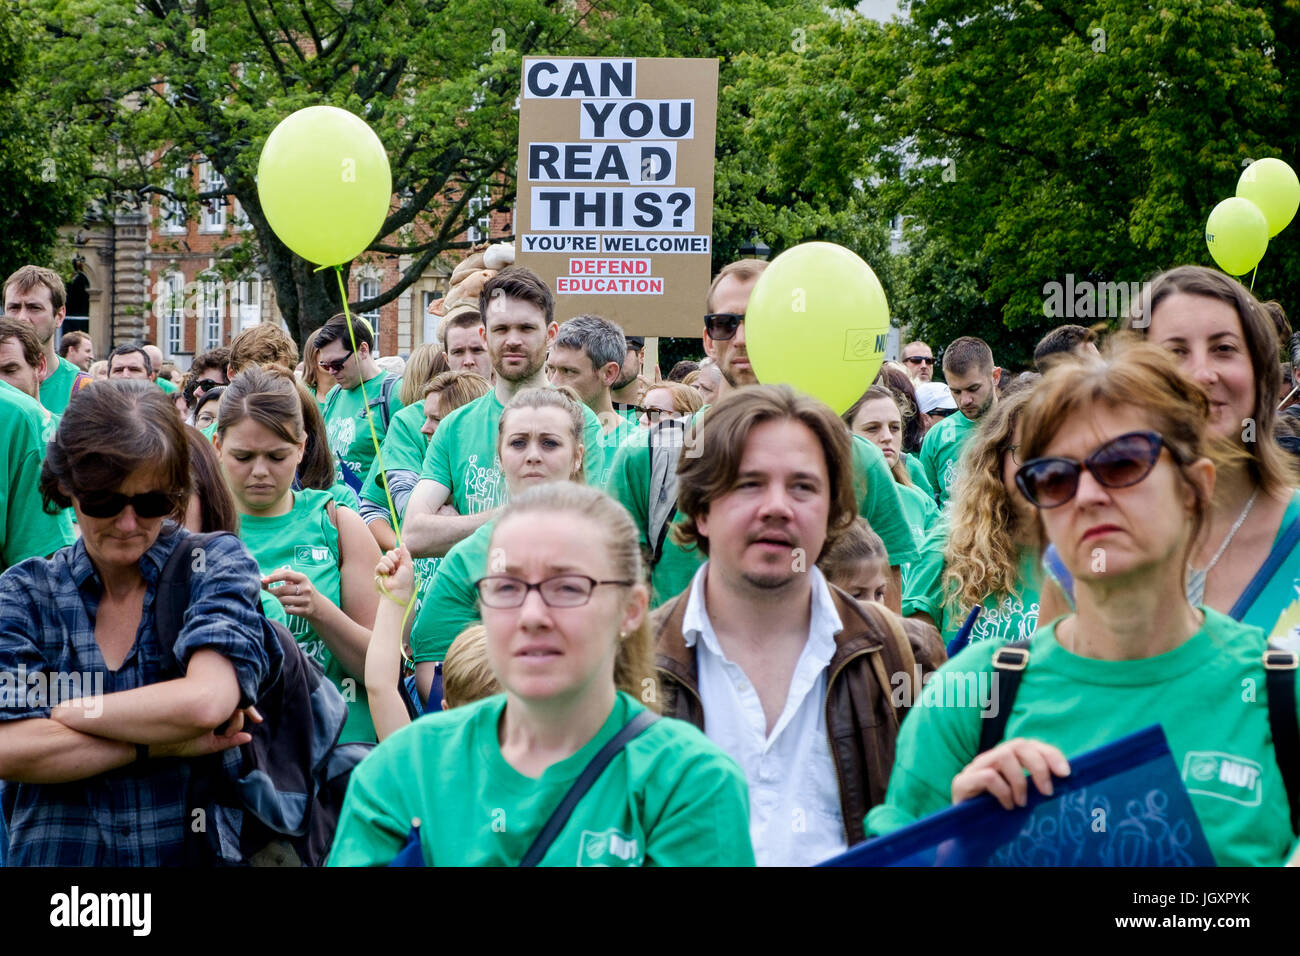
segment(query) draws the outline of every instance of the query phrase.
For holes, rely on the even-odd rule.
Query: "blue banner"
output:
[[[1030,780],[1027,806],[1007,811],[988,793],[949,807],[900,830],[863,843],[820,865],[825,866],[945,866],[1144,867],[1211,866],[1216,865],[1162,730],[1157,724],[1071,759],[1069,777],[1053,779],[1054,796],[1044,797]]]

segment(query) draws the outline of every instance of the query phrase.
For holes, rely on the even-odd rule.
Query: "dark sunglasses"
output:
[[[209,379],[203,379],[196,382],[194,386],[194,391],[205,391],[218,387],[222,387],[224,383]]]
[[[81,510],[87,517],[98,518],[112,518],[120,514],[129,503],[138,517],[148,519],[159,518],[170,514],[176,509],[176,499],[174,495],[159,491],[151,491],[131,496],[119,493],[90,493],[77,496],[77,502]]]
[[[731,339],[745,318],[744,314],[726,313],[709,313],[704,316],[705,329],[711,339],[715,341]]]
[[[926,357],[914,356],[905,358],[904,361],[911,364],[918,364],[933,365],[935,360],[931,357]]]
[[[1026,499],[1038,508],[1047,509],[1058,507],[1070,501],[1076,494],[1081,473],[1086,468],[1101,485],[1108,488],[1121,488],[1134,485],[1146,478],[1153,469],[1163,448],[1167,447],[1158,433],[1143,431],[1123,434],[1100,446],[1082,462],[1062,457],[1035,458],[1025,463],[1015,474],[1016,484]],[[1171,448],[1170,453],[1178,460]]]
[[[349,352],[343,359],[327,362],[318,360],[319,367],[328,373],[333,374],[337,374],[347,363],[354,353]]]

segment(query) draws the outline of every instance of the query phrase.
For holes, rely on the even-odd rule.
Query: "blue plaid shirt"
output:
[[[173,648],[163,648],[154,630],[153,609],[159,574],[181,537],[169,522],[139,563],[147,588],[135,643],[117,671],[108,670],[93,633],[102,584],[81,540],[46,558],[31,558],[0,574],[0,721],[49,717],[51,702],[124,691],[181,677],[192,652],[213,649],[231,661],[239,680],[242,707],[256,701],[265,682],[279,672],[282,654],[269,629],[264,630],[259,598],[261,572],[242,542],[231,534],[214,538],[192,570],[190,599],[182,631]],[[179,865],[182,861],[186,830],[193,822],[186,798],[191,762],[179,758],[134,763],[90,778],[63,784],[5,783],[4,806],[9,823],[9,865],[93,866],[98,867]]]

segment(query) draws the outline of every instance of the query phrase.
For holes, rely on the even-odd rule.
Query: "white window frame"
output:
[[[166,274],[164,280],[167,290],[163,333],[165,357],[169,359],[183,351],[185,292],[185,276],[177,271]]]
[[[236,288],[237,301],[235,305],[237,310],[240,331],[261,323],[262,279],[258,276],[254,275],[239,279]]]
[[[173,235],[182,235],[187,232],[186,211],[184,203],[178,200],[162,197],[160,204],[161,230],[164,234]],[[189,185],[190,169],[188,165],[176,167],[173,171],[173,188],[182,184]]]
[[[227,226],[226,200],[222,198],[203,200],[200,204],[200,233],[223,233]],[[224,179],[214,168],[210,160],[204,160],[200,165],[200,173],[199,192],[205,192],[226,187]]]
[[[225,292],[224,285],[218,277],[213,275],[200,276],[202,295],[202,317],[205,349],[214,349],[222,345],[225,310]]]
[[[491,199],[486,189],[479,194],[470,198],[467,204],[467,211],[472,223],[467,228],[467,238],[471,245],[486,241],[490,237],[491,227],[490,213],[485,211],[491,203]]]

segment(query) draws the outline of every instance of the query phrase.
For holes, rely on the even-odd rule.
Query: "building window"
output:
[[[165,280],[165,303],[164,307],[165,327],[165,355],[169,358],[181,352],[183,348],[184,290],[185,285],[184,276],[179,273],[169,273]]]
[[[225,196],[202,200],[200,227],[202,232],[224,232],[227,223],[226,202]],[[200,164],[200,175],[199,192],[204,193],[225,189],[225,179],[218,173],[208,160]]]
[[[491,201],[485,189],[478,195],[471,198],[467,204],[467,208],[470,224],[467,230],[467,237],[471,245],[486,241],[489,237],[491,230],[490,214],[486,211]]]
[[[205,349],[219,348],[222,344],[222,331],[224,312],[224,290],[218,278],[209,276],[203,278],[202,287],[203,317]]]
[[[246,329],[261,322],[261,277],[254,276],[238,281],[237,286],[238,302],[234,305],[238,312],[240,330]]]
[[[186,230],[186,214],[184,202],[164,197],[161,204],[162,231],[166,234],[184,234]],[[172,175],[172,190],[179,191],[189,185],[190,170],[188,166],[181,166],[174,169]]]

